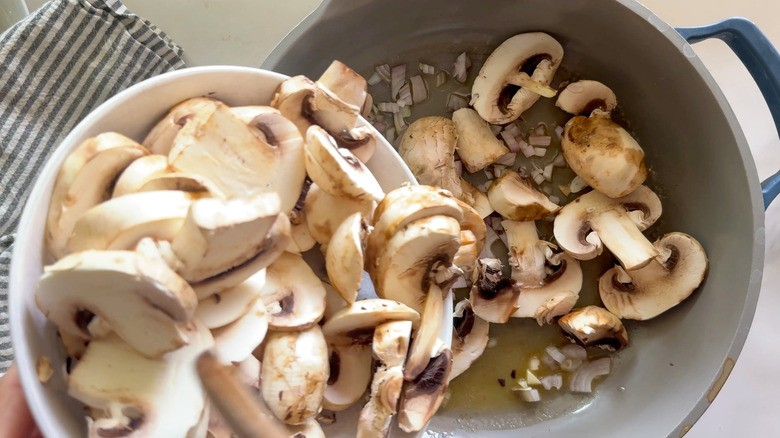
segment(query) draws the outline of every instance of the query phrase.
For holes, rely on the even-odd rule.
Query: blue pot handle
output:
[[[684,28],[676,28],[677,32],[691,44],[711,38],[717,38],[723,40],[735,53],[746,67],[759,87],[767,103],[780,135],[780,55],[773,45],[755,24],[746,18],[734,17],[707,26]],[[761,183],[765,209],[780,193],[780,171]]]

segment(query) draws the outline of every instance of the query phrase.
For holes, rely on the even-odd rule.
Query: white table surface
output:
[[[258,66],[273,47],[292,27],[319,4],[318,0],[124,0],[125,4],[134,12],[156,23],[186,50],[188,65],[225,64]],[[742,352],[730,377],[715,401],[685,438],[780,437],[775,419],[780,409],[780,379],[776,377],[780,367],[780,324],[774,323],[775,313],[780,311],[780,205],[775,205],[766,212],[767,248],[762,290],[752,328]],[[759,176],[763,179],[780,169],[780,143],[767,106],[748,73],[733,53],[721,41],[708,41],[695,45],[695,50],[718,82],[738,117],[756,160]],[[776,46],[780,46],[780,0],[643,0],[644,4],[673,26],[691,26],[707,24],[731,16],[744,16],[756,22]],[[27,0],[29,10],[35,10],[43,0]]]

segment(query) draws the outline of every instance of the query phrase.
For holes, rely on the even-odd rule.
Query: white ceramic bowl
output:
[[[9,288],[11,335],[22,384],[29,404],[41,431],[48,438],[85,436],[84,413],[81,404],[67,395],[62,370],[66,354],[57,337],[55,328],[36,307],[34,298],[37,282],[43,267],[49,260],[43,245],[44,228],[50,196],[59,168],[69,153],[86,139],[106,131],[116,131],[140,142],[157,120],[177,103],[194,96],[211,96],[232,105],[268,104],[276,87],[286,76],[263,70],[243,67],[213,66],[186,69],[161,75],[138,84],[118,94],[97,108],[80,123],[73,130],[57,148],[39,176],[24,210],[17,235],[11,268]],[[367,164],[385,191],[415,180],[397,153],[379,134],[379,141],[375,154]],[[43,355],[51,357],[56,374],[46,385],[38,381],[35,370],[36,358]],[[443,333],[451,333],[451,325],[447,325]]]

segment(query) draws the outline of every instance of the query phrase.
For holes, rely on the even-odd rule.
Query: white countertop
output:
[[[265,56],[282,37],[301,19],[319,4],[319,0],[123,0],[131,10],[157,24],[185,49],[188,65],[225,64],[259,66]],[[780,381],[776,375],[780,361],[780,324],[773,324],[774,312],[780,310],[780,205],[773,205],[766,215],[766,263],[761,294],[754,322],[743,351],[729,379],[712,405],[686,436],[692,438],[719,438],[772,436],[776,427]],[[756,160],[759,175],[763,180],[780,169],[780,142],[767,106],[748,73],[733,53],[721,41],[706,41],[693,47],[718,82],[738,117]],[[707,24],[732,16],[744,16],[756,22],[776,46],[780,47],[780,2],[773,0],[643,0],[644,4],[673,26],[691,26]],[[43,0],[28,0],[29,10],[35,10]],[[261,17],[274,17],[266,21]]]

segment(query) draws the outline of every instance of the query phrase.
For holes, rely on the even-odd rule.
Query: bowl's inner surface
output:
[[[728,119],[704,80],[682,52],[662,32],[675,32],[659,20],[652,24],[614,0],[452,2],[399,0],[394,2],[368,1],[340,14],[335,8],[300,34],[291,47],[267,67],[286,74],[316,77],[336,58],[366,75],[376,64],[406,62],[408,75],[417,74],[417,59],[445,68],[464,50],[475,59],[481,59],[506,38],[526,31],[544,31],[555,37],[565,48],[562,68],[553,85],[565,75],[602,81],[614,90],[629,128],[643,147],[652,173],[647,183],[660,194],[665,212],[651,234],[658,235],[672,231],[687,232],[699,240],[707,251],[711,267],[704,285],[690,299],[654,320],[639,323],[627,322],[631,346],[618,355],[612,375],[602,384],[596,397],[575,413],[532,425],[528,415],[529,407],[519,404],[490,414],[480,413],[481,422],[463,421],[463,416],[446,410],[432,421],[433,429],[450,431],[460,429],[463,436],[475,427],[503,429],[526,425],[525,436],[553,432],[559,437],[602,434],[606,436],[668,436],[694,409],[701,413],[705,402],[701,400],[721,370],[742,317],[753,268],[755,215],[749,194],[752,163],[744,163]],[[445,112],[430,105],[413,109],[413,117]],[[596,276],[586,276],[584,295],[593,297]],[[496,367],[520,367],[524,364],[501,363],[501,357],[495,357]],[[515,436],[507,433],[480,431],[477,436]],[[549,418],[541,411],[532,414],[538,419]]]

